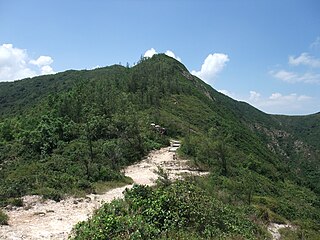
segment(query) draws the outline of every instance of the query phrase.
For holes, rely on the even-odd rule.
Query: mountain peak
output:
[[[155,54],[151,57],[143,58],[138,65],[142,63],[156,64],[160,64],[169,65],[173,67],[175,67],[184,71],[188,71],[189,72],[185,66],[181,62],[174,58],[169,56],[164,53],[157,53],[159,54]]]

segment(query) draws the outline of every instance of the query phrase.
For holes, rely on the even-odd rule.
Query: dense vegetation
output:
[[[249,209],[238,208],[231,205],[225,204],[213,197],[206,192],[192,184],[185,182],[178,182],[168,186],[155,189],[145,186],[136,186],[132,189],[126,191],[124,200],[118,200],[114,201],[110,204],[105,204],[89,221],[78,224],[74,231],[75,239],[184,239],[200,239],[227,238],[238,239],[243,237],[246,239],[254,239],[257,235],[260,239],[266,237],[265,232],[245,217],[244,211]]]
[[[41,194],[59,200],[63,193],[75,193],[79,191],[94,191],[92,183],[99,181],[125,180],[124,176],[119,172],[122,166],[135,162],[151,149],[167,144],[167,138],[149,128],[151,121],[146,113],[136,111],[136,107],[129,102],[125,94],[111,90],[103,90],[101,85],[96,87],[94,83],[85,89],[82,85],[78,86],[73,90],[61,95],[51,96],[39,106],[20,116],[4,120],[1,127],[2,140],[0,144],[2,169],[1,170],[1,177],[5,180],[0,183],[2,199],[14,198],[26,194]],[[95,106],[93,98],[97,94],[94,89],[103,93],[103,100],[108,101]],[[107,95],[109,100],[104,99]]]
[[[0,84],[0,179],[0,203],[4,205],[25,194],[39,194],[58,200],[66,194],[81,194],[94,191],[96,182],[116,181],[121,182],[129,181],[119,172],[121,168],[138,160],[150,150],[166,145],[171,137],[183,140],[179,155],[192,159],[194,164],[211,172],[209,177],[189,180],[187,184],[179,183],[154,189],[138,187],[126,194],[126,199],[104,206],[94,218],[78,227],[79,239],[108,224],[122,223],[116,228],[111,228],[121,236],[132,237],[136,230],[143,238],[156,237],[188,238],[192,236],[196,239],[226,236],[233,238],[259,238],[264,234],[260,227],[271,221],[278,222],[290,221],[298,226],[297,231],[314,240],[319,232],[320,206],[320,141],[319,114],[301,117],[274,116],[263,113],[247,104],[235,101],[216,91],[196,77],[192,76],[182,64],[164,55],[156,55],[150,59],[143,59],[135,66],[130,68],[117,65],[88,71],[71,71],[14,82]],[[145,215],[144,211],[150,211],[149,204],[160,204],[162,222],[155,222],[153,216]],[[184,222],[185,215],[195,211],[203,215],[204,220]],[[166,128],[165,135],[149,127],[152,121]],[[191,206],[184,212],[173,204],[178,201]],[[232,230],[215,219],[215,213],[223,221],[230,222]],[[161,205],[161,198],[172,200],[173,206]],[[199,211],[200,207],[208,204],[208,212]],[[188,195],[191,187],[199,196]],[[240,219],[242,223],[231,222],[231,218]],[[132,226],[132,230],[124,229],[126,223]],[[147,194],[149,203],[140,194]],[[181,197],[173,195],[178,190]],[[174,215],[178,222],[171,222]],[[174,234],[179,226],[181,231]],[[196,204],[190,204],[192,198]],[[245,225],[249,231],[243,231]],[[228,209],[226,214],[222,209]]]

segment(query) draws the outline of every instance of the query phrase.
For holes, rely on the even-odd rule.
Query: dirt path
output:
[[[294,227],[290,224],[283,224],[271,223],[268,227],[268,231],[271,233],[272,237],[273,240],[280,240],[281,236],[280,232],[279,231],[280,229],[285,228],[292,228]]]
[[[86,220],[93,212],[93,211],[101,206],[103,202],[111,202],[112,199],[124,197],[122,193],[126,188],[131,188],[132,184],[122,187],[113,189],[101,195],[91,194],[84,198],[70,198],[57,202],[50,200],[44,201],[38,196],[26,196],[23,198],[25,206],[21,208],[17,208],[6,212],[10,218],[8,226],[0,226],[0,239],[10,239],[14,240],[23,239],[67,239],[69,233],[74,225],[80,221]],[[135,183],[140,184],[153,185],[157,175],[153,172],[160,166],[169,172],[171,178],[179,178],[181,174],[186,173],[201,175],[206,173],[196,171],[188,168],[185,160],[172,160],[175,152],[171,152],[172,148],[168,147],[153,151],[144,160],[125,169],[125,175],[131,177]]]

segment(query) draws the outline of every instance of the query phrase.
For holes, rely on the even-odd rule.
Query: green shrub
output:
[[[262,233],[258,227],[246,218],[242,210],[225,204],[213,198],[194,185],[186,182],[177,182],[170,185],[162,185],[156,189],[146,186],[136,185],[131,189],[125,191],[125,200],[117,200],[100,208],[93,217],[86,222],[79,223],[73,230],[74,238],[78,240],[85,239],[165,239],[181,236],[181,239],[188,239],[189,234],[195,239],[233,238],[236,239],[255,239],[256,234]]]
[[[285,218],[275,213],[268,208],[264,206],[255,205],[256,213],[257,217],[267,224],[271,222],[276,223],[282,224],[287,222]]]
[[[148,151],[152,150],[159,149],[163,146],[162,144],[149,139],[146,139],[145,143],[145,147]]]
[[[59,201],[63,199],[63,194],[59,191],[55,189],[47,187],[43,187],[45,188],[37,189],[35,193],[39,195],[42,195],[44,199],[50,199],[58,202]]]
[[[22,207],[23,205],[23,199],[21,198],[10,198],[12,199],[8,199],[7,203],[17,207]]]
[[[92,184],[87,180],[83,179],[80,179],[77,184],[77,187],[82,190],[90,189],[92,188]]]
[[[5,214],[0,208],[0,225],[7,225],[8,223],[9,218],[7,214]]]
[[[319,240],[319,231],[309,230],[311,229],[306,230],[298,229],[282,228],[284,229],[280,229],[279,231],[281,235],[281,239],[284,240],[298,240],[302,239],[315,240]]]

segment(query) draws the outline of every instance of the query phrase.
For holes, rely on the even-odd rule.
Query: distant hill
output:
[[[296,117],[271,115],[262,112],[246,103],[236,101],[218,92],[198,78],[190,74],[180,62],[163,54],[158,54],[149,59],[143,59],[135,66],[130,68],[117,65],[92,70],[70,71],[8,83],[0,83],[0,179],[0,192],[3,204],[7,203],[9,199],[32,193],[40,194],[59,200],[65,193],[72,194],[83,191],[94,191],[94,184],[99,181],[123,180],[123,176],[119,171],[121,167],[138,160],[150,150],[168,144],[169,137],[182,139],[181,155],[191,158],[197,166],[209,170],[216,176],[206,182],[220,186],[215,191],[225,191],[230,203],[241,202],[253,201],[256,205],[290,220],[311,221],[307,228],[311,232],[320,227],[314,222],[319,215],[320,174],[320,114]],[[150,127],[151,122],[158,124],[167,130],[163,136]],[[293,200],[293,194],[302,193]]]

